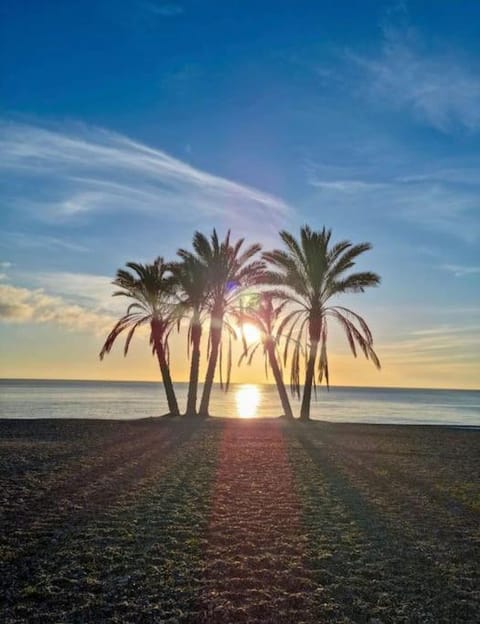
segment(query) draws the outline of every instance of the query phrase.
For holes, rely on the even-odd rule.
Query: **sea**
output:
[[[76,381],[52,380],[14,380],[2,379],[0,383],[0,417],[28,419],[37,418],[136,419],[160,416],[168,411],[162,384],[149,382]],[[439,425],[454,425],[466,427],[480,427],[480,390],[455,390],[351,387],[320,387],[312,400],[311,413],[312,419],[336,422]],[[275,385],[261,384],[232,384],[226,393],[218,385],[213,388],[210,410],[212,416],[228,416],[242,418],[278,417],[282,412]],[[185,409],[188,385],[179,382],[175,387],[180,409]],[[291,397],[293,413],[298,416],[301,402]]]

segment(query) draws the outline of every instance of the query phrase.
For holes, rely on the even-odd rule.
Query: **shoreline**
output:
[[[157,384],[105,383],[80,381],[63,383],[54,381],[29,382],[19,381],[0,384],[0,418],[63,418],[133,420],[139,418],[157,418],[167,412],[168,408],[161,385]],[[312,421],[325,421],[341,423],[349,423],[475,427],[480,426],[480,393],[473,391],[368,389],[343,387],[319,393],[316,401],[312,396],[311,413]],[[211,398],[210,411],[217,418],[227,416],[242,418],[274,418],[283,413],[276,389],[271,385],[238,384],[225,394],[216,386]],[[177,400],[182,413],[186,404],[188,384],[177,386]],[[295,416],[299,416],[300,402],[295,398],[291,398],[291,406]]]
[[[241,423],[259,423],[280,422],[288,426],[297,426],[349,427],[390,427],[429,429],[435,428],[474,431],[480,431],[480,425],[473,425],[450,423],[425,423],[415,422],[411,423],[369,422],[334,421],[315,419],[305,422],[296,419],[289,421],[281,416],[243,418],[236,416],[211,416],[207,418],[195,417],[173,417],[169,414],[164,414],[159,416],[126,418],[95,418],[83,417],[79,418],[57,417],[59,418],[29,416],[20,418],[0,416],[0,425],[9,422],[14,422],[18,423],[29,422],[59,423],[64,422],[89,423],[131,423],[159,422],[164,421],[180,423],[197,423],[206,422],[213,423],[234,421]]]

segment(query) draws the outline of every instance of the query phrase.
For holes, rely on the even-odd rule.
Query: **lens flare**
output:
[[[235,397],[238,416],[241,418],[252,418],[256,416],[260,398],[260,393],[256,385],[246,385],[236,391]]]
[[[261,336],[259,331],[254,325],[249,323],[242,324],[243,335],[248,345],[259,341]]]

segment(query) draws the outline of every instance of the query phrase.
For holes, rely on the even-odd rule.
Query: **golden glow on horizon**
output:
[[[56,326],[19,324],[6,326],[7,332],[0,337],[2,347],[0,355],[0,378],[88,379],[97,380],[160,382],[161,378],[157,360],[152,356],[147,337],[141,334],[132,342],[128,357],[123,357],[122,340],[114,349],[109,357],[100,362],[98,354],[105,336],[88,331],[78,332],[68,331]],[[385,346],[378,344],[377,348],[382,364],[382,370],[378,371],[362,358],[353,359],[343,338],[332,335],[332,343],[329,358],[332,385],[380,387],[466,389],[479,390],[478,372],[480,364],[477,352],[473,353],[474,344],[470,335],[465,338],[464,359],[459,355],[458,359],[446,361],[443,353],[437,356],[436,351],[419,353],[417,343],[395,343]],[[239,335],[237,340],[233,342],[233,356],[232,383],[253,384],[273,383],[272,375],[266,378],[261,350],[254,356],[251,366],[243,362],[241,366],[235,366],[243,350]],[[177,382],[187,382],[189,377],[189,362],[187,355],[185,332],[172,333],[170,342],[172,379]],[[204,332],[200,370],[200,381],[205,378],[207,359],[207,332]],[[284,379],[288,382],[289,370],[286,366]]]
[[[255,343],[259,341],[261,337],[259,330],[253,324],[247,323],[242,324],[243,335],[248,345]]]
[[[256,385],[248,385],[236,390],[235,399],[238,417],[246,419],[255,417],[257,414],[257,410],[260,400],[260,393]]]

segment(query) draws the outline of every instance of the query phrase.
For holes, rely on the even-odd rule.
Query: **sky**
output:
[[[160,376],[144,336],[139,336],[125,360],[119,347],[101,363],[97,356],[107,330],[123,310],[120,300],[111,298],[114,273],[128,261],[149,262],[159,255],[172,260],[178,247],[188,247],[196,228],[208,234],[214,227],[268,248],[279,247],[278,230],[297,232],[305,222],[315,229],[332,228],[334,239],[371,242],[374,248],[359,261],[359,268],[377,271],[382,277],[381,287],[343,300],[368,320],[383,370],[351,356],[340,331],[330,330],[331,383],[339,385],[476,388],[480,387],[480,3],[337,1],[200,1],[19,1],[0,5],[0,377],[155,380]],[[188,377],[184,334],[172,338],[172,370],[176,380]],[[234,371],[235,381],[264,381],[262,359]]]

